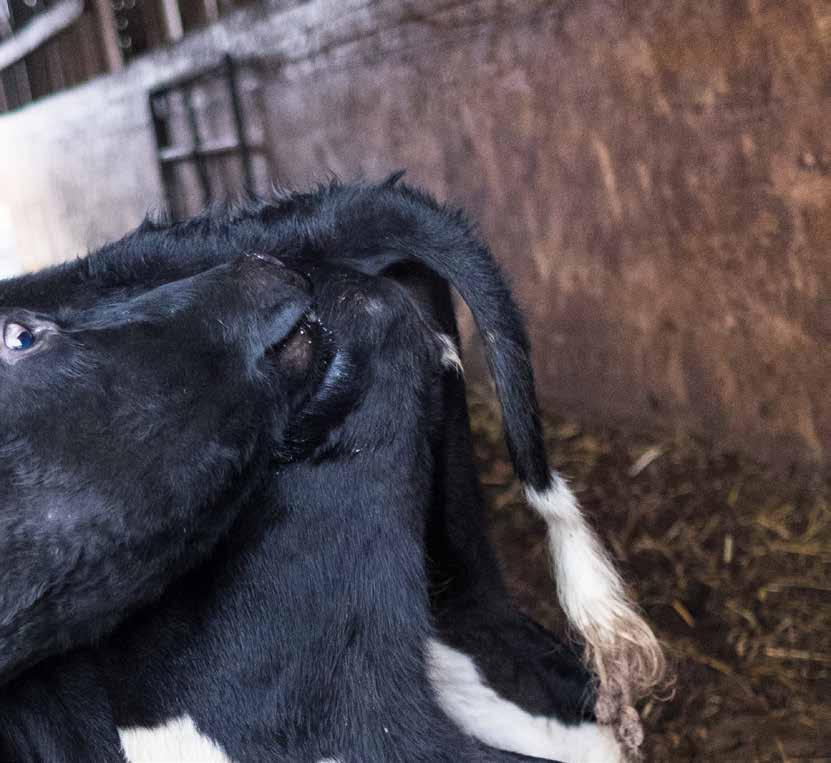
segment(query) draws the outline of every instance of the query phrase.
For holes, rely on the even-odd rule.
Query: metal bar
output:
[[[255,99],[262,122],[262,152],[266,167],[265,175],[268,183],[272,184],[272,180],[276,175],[275,168],[277,164],[273,146],[269,136],[273,134],[270,114],[263,85],[264,68],[261,62],[255,61],[252,66],[257,78],[257,83]]]
[[[226,64],[223,58],[221,62],[212,64],[194,72],[189,72],[181,76],[173,78],[161,85],[152,89],[150,92],[151,97],[165,95],[173,90],[182,89],[191,86],[200,80],[207,77],[223,73]]]
[[[240,150],[240,144],[235,141],[230,142],[220,142],[204,143],[199,149],[174,147],[162,148],[159,152],[159,157],[160,161],[167,164],[193,160],[200,156],[207,158],[216,157],[235,153]],[[262,150],[260,146],[252,146],[248,149],[258,152]]]
[[[253,171],[250,150],[247,143],[246,126],[236,76],[236,68],[232,56],[228,53],[225,58],[226,74],[230,94],[242,165],[245,190],[252,193],[254,189]]]
[[[161,153],[169,138],[166,121],[160,113],[160,103],[164,98],[166,107],[167,94],[149,94],[148,100],[151,116],[159,165],[159,169],[167,212],[171,217],[175,217],[174,202],[172,191],[173,184],[170,178],[170,171],[161,160]]]
[[[203,196],[203,204],[206,205],[212,200],[212,192],[209,173],[205,159],[200,153],[201,144],[196,113],[193,105],[192,90],[190,87],[186,87],[181,90],[184,101],[191,133],[193,150],[195,154],[196,165]]]

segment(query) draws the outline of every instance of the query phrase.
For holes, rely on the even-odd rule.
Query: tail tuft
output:
[[[597,536],[585,520],[574,495],[562,477],[553,472],[549,487],[541,491],[526,485],[525,492],[528,502],[546,520],[551,558],[560,602],[569,621],[585,642],[586,660],[596,673],[599,681],[597,708],[598,721],[613,726],[621,743],[634,758],[644,738],[637,712],[632,708],[636,700],[655,691],[666,679],[666,663],[662,649],[651,629],[637,611],[637,607],[627,595],[623,582]]]

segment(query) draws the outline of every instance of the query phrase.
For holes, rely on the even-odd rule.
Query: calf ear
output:
[[[275,344],[268,350],[268,355],[278,364],[281,371],[289,376],[289,382],[302,383],[310,373],[318,360],[318,356],[322,349],[321,344],[324,340],[323,333],[319,323],[313,317],[302,319]]]
[[[291,413],[287,427],[276,423],[274,442],[278,444],[274,456],[278,461],[289,462],[317,456],[329,447],[337,448],[338,432],[345,418],[359,403],[367,385],[367,367],[356,362],[348,353],[340,351],[336,354],[331,337],[323,328],[319,328],[321,339],[314,361],[297,393],[303,396],[297,408]]]
[[[262,334],[263,344],[269,353],[285,362],[292,358],[296,364],[302,362],[304,354],[301,349],[310,345],[312,340],[310,330],[311,321],[307,320],[305,316],[311,305],[311,299],[304,296],[283,305],[275,314],[263,320]]]

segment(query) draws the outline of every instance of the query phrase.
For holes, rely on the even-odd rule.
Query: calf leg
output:
[[[621,759],[621,752],[610,730],[594,724],[595,684],[576,650],[521,613],[512,602],[487,535],[484,504],[475,466],[464,382],[457,368],[449,367],[443,378],[435,450],[437,454],[433,502],[427,518],[427,552],[430,563],[431,607],[439,635],[431,650],[432,677],[446,712],[466,730],[493,745],[534,754],[561,757],[567,760],[612,761]]]
[[[435,466],[429,510],[426,515],[426,544],[432,616],[437,627],[437,639],[430,648],[431,676],[446,712],[469,732],[498,747],[571,760],[606,761],[619,759],[618,748],[610,733],[594,724],[595,683],[578,652],[517,610],[505,586],[497,558],[488,539],[484,505],[475,464],[459,345],[459,336],[448,284],[419,266],[407,265],[388,269],[384,275],[400,282],[442,330],[445,349],[441,381],[434,385],[431,403],[431,448]]]
[[[450,646],[472,656],[481,672],[502,695],[533,713],[549,715],[570,724],[591,718],[594,699],[592,680],[575,651],[515,608],[506,589],[496,557],[487,536],[484,504],[474,463],[464,384],[460,377],[450,373],[444,378],[444,407],[434,500],[428,519],[428,553],[431,564],[432,606],[441,637]]]

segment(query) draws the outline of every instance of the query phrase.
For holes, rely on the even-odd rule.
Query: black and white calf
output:
[[[101,658],[118,725],[141,728],[186,719],[234,761],[462,761],[507,761],[521,758],[494,750],[462,732],[442,710],[429,680],[426,653],[432,634],[424,556],[424,519],[431,502],[432,472],[430,402],[441,374],[444,348],[431,321],[394,281],[364,275],[347,269],[310,263],[304,270],[313,281],[319,325],[329,331],[334,352],[322,385],[301,411],[288,438],[290,456],[272,474],[210,560],[173,586],[158,603],[127,622],[111,639]],[[138,738],[125,736],[128,753]]]
[[[398,285],[352,272],[312,267],[319,320],[301,319],[303,310],[281,310],[257,330],[256,341],[243,341],[233,327],[234,312],[213,313],[220,339],[253,354],[247,371],[267,377],[289,371],[299,380],[318,378],[286,427],[274,432],[273,465],[245,493],[234,522],[209,559],[186,574],[157,600],[129,618],[91,657],[81,652],[37,665],[3,687],[3,757],[13,760],[118,760],[117,738],[105,731],[116,726],[164,727],[156,741],[185,733],[184,761],[205,759],[314,761],[335,756],[341,761],[442,760],[510,761],[527,758],[490,749],[461,732],[442,711],[430,687],[424,654],[430,633],[426,576],[423,560],[424,512],[430,501],[428,406],[433,378],[440,373],[444,346]],[[120,304],[116,327],[102,321],[93,331],[128,325],[153,337],[169,329],[175,344],[184,338],[170,322],[189,324],[187,314],[230,270],[221,264],[203,274],[164,286],[163,310],[153,293]],[[233,264],[240,283],[227,286],[251,295],[254,304],[285,275],[278,261],[258,255]],[[33,319],[11,324],[19,341],[15,366],[45,359],[70,328],[31,338]],[[189,336],[188,356],[211,361],[222,349],[200,342],[199,329]],[[74,323],[79,353],[94,341]],[[123,735],[127,755],[134,755],[135,733]],[[206,390],[211,375],[187,379]],[[96,618],[108,607],[96,598]],[[147,357],[147,374],[161,372]],[[194,365],[183,357],[182,363],[192,374]],[[47,594],[37,601],[61,601]]]
[[[512,610],[482,529],[481,504],[470,458],[463,383],[439,362],[456,332],[444,287],[418,289],[405,263],[420,261],[460,289],[485,335],[515,463],[539,508],[557,507],[551,524],[577,534],[575,551],[560,549],[561,578],[572,583],[576,562],[588,562],[599,584],[570,592],[572,618],[590,593],[602,627],[615,629],[620,607],[619,582],[573,504],[547,474],[522,324],[494,264],[461,219],[414,192],[388,184],[377,187],[336,187],[173,226],[148,226],[87,260],[0,288],[0,300],[58,316],[61,336],[87,323],[106,333],[114,316],[164,336],[172,311],[136,320],[134,302],[165,288],[175,304],[195,295],[191,284],[240,252],[268,252],[312,278],[327,336],[311,322],[269,347],[267,381],[282,362],[299,380],[297,400],[270,402],[281,425],[245,422],[264,447],[243,452],[232,488],[246,494],[246,501],[229,504],[221,540],[209,559],[122,626],[94,658],[109,686],[116,721],[182,732],[205,732],[235,759],[253,759],[259,752],[292,761],[319,754],[352,759],[501,759],[447,726],[426,683],[425,648],[441,705],[462,727],[492,744],[549,756],[575,749],[554,738],[548,716],[572,722],[566,733],[593,737],[576,742],[585,759],[599,760],[595,744],[606,744],[606,757],[618,754],[592,724],[579,726],[588,680],[561,646]],[[66,630],[58,612],[53,613],[56,638],[40,645],[38,655],[62,649],[112,627],[97,605],[78,614],[91,620],[89,634]],[[442,642],[429,639],[422,551],[424,513],[435,591],[433,606]],[[118,511],[79,526],[79,532],[119,541]],[[149,441],[158,435],[152,405],[133,405],[131,426]],[[185,406],[193,452],[213,447],[210,429]],[[377,645],[398,632],[401,655],[382,653],[399,671],[378,672]],[[108,603],[122,612],[157,593],[157,582]],[[193,564],[202,546],[164,562],[171,579]],[[382,738],[373,723],[399,706],[413,711],[406,721],[390,719]],[[127,555],[117,541],[110,550],[109,571],[149,552]],[[89,674],[66,657],[54,670],[84,682]],[[229,379],[203,379],[196,386],[209,401]],[[241,260],[262,274],[276,267],[267,256]],[[206,305],[206,325],[215,317],[223,340],[240,340]],[[340,712],[351,725],[339,736],[325,727]],[[158,546],[168,538],[149,521],[132,531],[146,530]],[[160,476],[187,470],[181,463],[160,461]],[[650,654],[651,642],[645,636],[632,647],[632,655]],[[3,694],[38,688],[24,676]],[[375,388],[369,370],[386,368],[385,383]],[[158,371],[153,353],[143,358],[147,377]],[[408,454],[408,463],[390,464],[385,452]],[[182,517],[166,503],[170,531]],[[230,696],[227,713],[217,714],[217,697]],[[197,491],[190,507],[215,505]],[[128,753],[145,732],[125,735]],[[366,273],[324,269],[332,261]],[[367,480],[348,468],[362,468],[372,454]],[[60,586],[70,596],[83,574]],[[398,378],[411,403],[394,397]],[[51,587],[37,588],[42,601],[50,602]],[[500,730],[492,715],[514,719]],[[339,679],[359,676],[362,690]],[[134,484],[147,484],[151,470],[144,470]],[[316,547],[315,526],[329,542]],[[342,651],[313,650],[330,641]],[[494,656],[493,644],[503,645],[504,661]],[[187,378],[190,347],[180,369]],[[284,463],[277,473],[272,469],[275,455]],[[366,541],[383,537],[383,550]],[[101,484],[117,476],[104,469]],[[379,571],[391,572],[386,588]],[[205,353],[197,340],[191,354]],[[363,555],[377,567],[359,565]],[[281,416],[292,416],[287,433]],[[109,420],[104,406],[97,421]]]
[[[458,337],[446,284],[455,288],[471,310],[485,344],[486,355],[504,413],[503,418],[509,452],[531,506],[545,519],[560,601],[569,620],[585,646],[585,660],[599,678],[597,709],[604,723],[613,726],[624,745],[634,752],[643,737],[632,703],[662,682],[665,668],[663,654],[653,634],[630,601],[614,565],[580,511],[573,494],[561,477],[550,471],[543,442],[524,323],[494,259],[459,211],[443,207],[425,194],[398,183],[400,172],[378,186],[332,185],[307,194],[289,194],[275,202],[248,206],[231,215],[238,242],[280,255],[286,261],[303,254],[348,264],[366,273],[391,275],[405,263],[420,263],[438,277],[427,290],[437,318],[450,343],[450,358]],[[484,597],[485,579],[493,586],[499,572],[487,554],[481,503],[472,473],[472,454],[462,435],[447,437],[448,459],[456,458],[442,489],[447,497],[433,508],[444,506],[443,522],[445,547],[451,553],[439,575],[466,567],[465,585],[479,581],[479,593]],[[447,409],[452,412],[463,409],[464,387],[459,379],[446,392],[458,402]],[[533,654],[542,645],[527,629],[517,628],[515,634],[525,633]],[[453,600],[453,610],[471,597],[463,595]],[[459,420],[458,432],[468,432],[466,418]],[[499,592],[488,600],[507,600]]]
[[[431,629],[423,557],[423,522],[431,477],[423,400],[439,367],[443,346],[397,285],[344,270],[315,277],[317,317],[312,319],[306,281],[269,256],[243,258],[81,314],[16,308],[5,317],[9,377],[21,391],[8,399],[29,427],[10,421],[15,459],[7,484],[27,511],[19,516],[5,503],[18,586],[4,602],[19,631],[4,638],[8,676],[65,641],[75,641],[84,621],[104,630],[116,605],[145,604],[92,652],[69,654],[30,666],[3,686],[0,742],[4,760],[121,760],[115,725],[197,730],[200,749],[187,751],[184,760],[204,760],[206,755],[240,761],[456,761],[519,761],[526,757],[490,749],[459,729],[442,711],[430,687],[424,653]],[[74,419],[65,439],[23,447],[47,427],[38,417],[53,409],[36,395],[56,364],[66,385],[82,369],[90,380],[76,392],[89,399],[82,415],[95,418],[88,435]],[[187,494],[167,502],[166,491],[181,487],[178,473],[216,453],[211,469],[231,469],[235,502],[201,505],[213,520],[195,521]],[[136,463],[125,491],[139,495],[154,484],[160,504],[117,500],[122,474],[109,469],[103,429],[126,427],[119,444]],[[168,415],[156,421],[161,395],[148,418],[143,409],[162,389],[173,407],[182,396],[205,395],[222,415],[206,420]],[[193,462],[169,451],[140,458],[141,435],[156,440],[158,425],[198,452]],[[71,473],[105,467],[76,488],[111,501],[74,500],[68,466],[85,457],[66,445],[74,441],[90,445],[94,459]],[[224,528],[208,560],[193,567],[148,604],[165,565],[183,569],[223,524]],[[65,501],[36,502],[51,479]],[[262,405],[263,425],[248,420],[245,407]],[[262,451],[270,456],[254,482],[250,478]],[[213,298],[227,290],[231,307],[222,310]],[[101,554],[89,539],[116,547]],[[229,496],[208,483],[207,497]],[[129,566],[135,556],[154,564]],[[49,584],[31,587],[34,576]],[[134,576],[123,594],[117,587]]]

